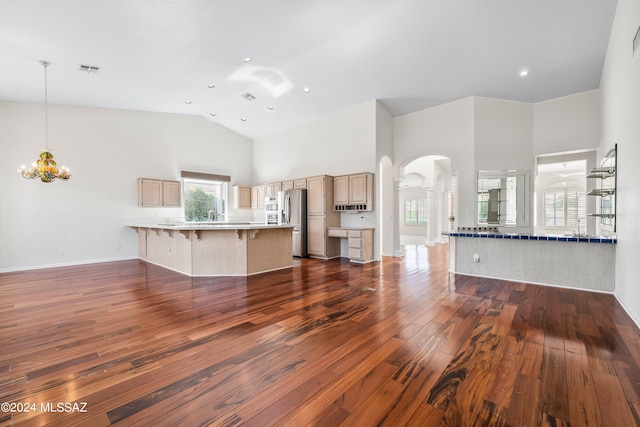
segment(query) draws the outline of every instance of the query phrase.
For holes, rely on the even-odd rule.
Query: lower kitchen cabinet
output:
[[[327,224],[325,216],[309,216],[307,219],[307,249],[310,256],[320,258],[334,258],[340,256],[340,247],[339,240],[328,237]]]
[[[369,228],[355,229],[335,227],[330,227],[328,230],[328,235],[332,240],[339,241],[340,238],[348,238],[348,256],[350,261],[362,263],[374,261],[373,238],[374,230]]]
[[[309,216],[307,219],[307,248],[309,255],[321,256],[325,255],[326,241],[324,237],[325,231],[325,220],[324,216]]]
[[[368,262],[373,260],[373,230],[369,229],[364,230],[349,230],[348,233],[349,259],[353,261],[362,262]]]

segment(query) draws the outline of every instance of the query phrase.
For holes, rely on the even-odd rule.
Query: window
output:
[[[410,225],[422,225],[427,224],[427,203],[426,199],[418,199],[414,200],[405,200],[405,211],[404,209],[405,224]]]
[[[585,219],[586,215],[586,198],[584,192],[576,190],[568,190],[560,189],[558,190],[549,190],[544,192],[544,224],[548,227],[577,227],[579,221]]]
[[[227,198],[229,177],[220,175],[204,174],[182,171],[183,182],[185,219],[186,222],[221,221],[225,221],[227,213]]]
[[[478,200],[477,198],[478,208],[478,224],[487,224],[488,213],[489,199],[489,192],[481,192],[477,194]]]

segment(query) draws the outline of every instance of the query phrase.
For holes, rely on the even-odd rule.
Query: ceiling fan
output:
[[[556,172],[553,174],[564,178],[571,176],[580,175],[585,175],[586,171],[571,172],[567,172],[567,163],[565,162],[566,163],[562,163],[563,167],[563,172]]]

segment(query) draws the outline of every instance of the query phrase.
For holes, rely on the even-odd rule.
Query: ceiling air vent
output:
[[[100,69],[100,67],[96,66],[86,65],[80,64],[79,67],[79,71],[81,71],[89,73],[97,73]]]
[[[247,100],[250,101],[252,101],[256,99],[256,97],[248,92],[245,93],[241,95],[241,96]]]

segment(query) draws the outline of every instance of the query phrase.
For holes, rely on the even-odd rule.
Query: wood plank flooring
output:
[[[0,426],[179,426],[543,426],[640,426],[640,332],[611,295],[448,274],[447,245],[431,248],[409,247],[404,258],[385,258],[382,262],[360,266],[341,260],[298,260],[293,268],[246,278],[190,278],[138,260],[0,274],[0,402],[7,402],[0,412]]]

